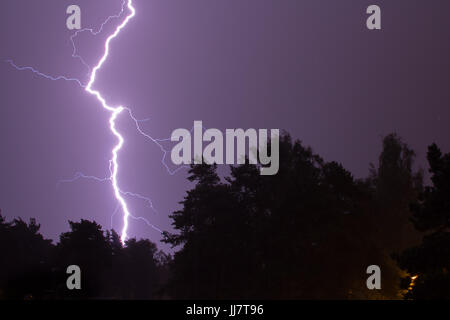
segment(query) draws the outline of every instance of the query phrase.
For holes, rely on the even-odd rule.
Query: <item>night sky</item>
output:
[[[425,155],[427,146],[435,141],[446,153],[450,150],[450,25],[448,0],[400,0],[394,1],[336,0],[134,0],[137,15],[112,43],[110,56],[100,72],[95,86],[112,105],[123,105],[131,108],[137,118],[148,120],[141,123],[143,130],[154,138],[168,138],[175,128],[192,128],[194,120],[201,120],[208,128],[277,128],[285,130],[308,145],[327,160],[338,160],[358,178],[368,176],[369,162],[377,162],[383,136],[395,130],[418,153],[418,164],[426,168]],[[56,239],[61,232],[68,230],[67,220],[90,219],[121,231],[121,212],[110,218],[117,206],[109,183],[83,179],[58,185],[58,181],[72,178],[78,171],[90,176],[107,177],[110,153],[115,141],[108,128],[109,114],[102,109],[97,100],[73,82],[47,80],[28,71],[18,71],[3,60],[12,59],[18,66],[32,66],[45,74],[75,77],[87,82],[87,70],[73,55],[69,38],[74,33],[66,28],[66,7],[73,3],[82,8],[82,27],[98,27],[107,17],[120,11],[122,0],[42,0],[2,0],[0,10],[0,207],[5,217],[38,218],[45,236]],[[144,217],[162,230],[170,230],[169,214],[180,207],[179,203],[190,186],[186,179],[186,169],[170,176],[161,163],[163,154],[158,146],[139,135],[129,118],[123,114],[117,122],[127,142],[120,154],[120,184],[123,190],[144,195],[152,199],[155,211],[137,198],[127,198],[133,215]],[[94,36],[84,33],[75,39],[79,54],[91,65],[95,65],[101,55],[105,38],[121,21],[113,20],[100,35]],[[373,3],[382,8],[382,31],[369,31],[366,27],[366,8]],[[131,220],[130,235],[159,241],[161,235],[143,222]]]

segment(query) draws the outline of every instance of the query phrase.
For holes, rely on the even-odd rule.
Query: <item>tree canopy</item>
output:
[[[196,182],[195,188],[189,191],[182,203],[183,209],[171,215],[176,234],[165,234],[165,241],[181,248],[175,255],[172,270],[171,292],[177,298],[241,298],[288,299],[369,298],[375,295],[366,288],[366,268],[373,264],[382,266],[386,285],[376,297],[399,298],[400,271],[390,256],[392,251],[411,236],[405,232],[399,232],[399,228],[409,224],[408,202],[415,196],[416,180],[420,181],[419,175],[412,172],[414,153],[395,135],[387,136],[383,142],[383,149],[378,170],[374,168],[370,179],[358,180],[338,162],[327,162],[299,141],[293,141],[289,135],[283,135],[280,142],[280,170],[276,176],[261,176],[256,166],[247,164],[232,167],[230,176],[222,180],[216,172],[216,166],[204,164],[191,166],[189,180]]]
[[[157,249],[156,244],[147,239],[128,239],[124,245],[115,230],[105,230],[94,221],[69,221],[69,230],[60,234],[58,243],[54,244],[40,234],[40,225],[32,218],[28,223],[19,218],[8,222],[0,215],[0,298],[7,299],[413,299],[450,298],[450,232],[450,154],[443,154],[435,143],[429,147],[427,156],[432,185],[424,186],[422,170],[415,170],[415,153],[398,135],[392,134],[385,136],[377,165],[371,165],[369,177],[358,180],[340,163],[323,159],[310,148],[285,134],[280,137],[280,163],[278,175],[261,176],[258,165],[244,164],[230,167],[229,176],[220,176],[216,165],[201,164],[190,167],[188,178],[194,184],[181,202],[181,209],[170,215],[174,232],[165,232],[163,241],[174,246],[175,253],[173,257]],[[383,273],[381,290],[369,290],[366,284],[368,266],[378,265]],[[82,271],[82,290],[68,290],[66,268],[76,264]]]

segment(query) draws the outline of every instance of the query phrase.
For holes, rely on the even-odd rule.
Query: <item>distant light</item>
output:
[[[411,277],[411,279],[408,289],[408,291],[412,291],[414,286],[415,286],[415,281],[418,277],[418,275],[415,275]]]

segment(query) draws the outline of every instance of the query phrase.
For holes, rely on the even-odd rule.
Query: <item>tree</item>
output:
[[[104,298],[127,299],[151,299],[157,297],[156,293],[163,297],[161,290],[167,278],[167,266],[172,258],[162,252],[158,252],[155,244],[149,240],[143,240],[129,239],[123,247],[119,235],[113,230],[105,231],[95,222],[84,220],[77,222],[69,221],[70,231],[61,234],[59,243],[55,247],[50,240],[46,240],[39,232],[40,227],[33,218],[28,224],[18,218],[8,223],[0,214],[0,298],[11,299],[37,299],[78,298],[89,299]],[[72,265],[78,265],[81,270],[81,290],[68,290],[66,284],[68,276],[66,269]]]
[[[367,237],[372,238],[368,241],[373,247],[373,252],[379,254],[373,257],[372,263],[380,266],[383,272],[383,285],[381,291],[376,291],[368,298],[402,298],[401,278],[407,275],[400,269],[393,258],[400,251],[420,242],[421,234],[415,230],[410,220],[411,215],[410,204],[416,200],[422,187],[422,170],[414,171],[415,153],[397,134],[393,133],[383,137],[382,151],[379,157],[378,167],[371,165],[371,174],[368,180],[373,194],[373,202],[371,206],[372,213],[368,224],[372,227],[367,229]]]
[[[412,220],[417,229],[426,233],[421,244],[406,250],[397,256],[398,264],[411,275],[404,279],[404,286],[407,291],[406,298],[421,299],[450,299],[450,276],[448,272],[450,268],[450,179],[450,153],[444,155],[435,143],[428,148],[427,158],[431,175],[432,186],[425,187],[419,198],[412,206],[413,215]]]
[[[414,227],[410,220],[411,213],[410,208],[410,204],[417,199],[418,194],[422,188],[422,170],[413,171],[413,167],[415,156],[415,152],[395,134],[389,134],[383,140],[383,148],[379,158],[378,170],[372,168],[372,181],[374,185],[377,215],[374,224],[380,226],[375,235],[378,239],[378,243],[386,250],[391,252],[402,250],[420,241],[420,234],[414,230]]]
[[[155,257],[157,252],[157,248],[155,244],[148,240],[141,240],[131,239],[126,242],[126,245],[123,251],[125,259],[125,266],[124,271],[127,281],[126,285],[122,288],[122,296],[128,299],[152,299],[159,288],[158,287],[158,274],[157,261]]]
[[[229,186],[221,183],[216,171],[216,167],[205,164],[191,167],[189,180],[197,182],[196,187],[188,192],[187,196],[183,202],[184,209],[175,213],[170,217],[174,220],[173,224],[181,233],[173,235],[166,233],[166,242],[173,244],[174,246],[183,245],[183,249],[175,254],[175,259],[171,295],[175,297],[206,298],[219,298],[218,293],[222,291],[224,295],[233,294],[229,290],[236,291],[241,287],[236,281],[225,283],[233,279],[225,273],[235,272],[239,269],[229,266],[236,261],[230,254],[239,254],[234,243],[238,241],[245,241],[241,236],[235,237],[239,223],[233,223],[233,218],[238,218],[239,212]],[[235,228],[230,229],[233,224]]]
[[[71,297],[100,297],[105,295],[106,284],[108,281],[108,272],[111,267],[112,249],[104,232],[99,224],[85,220],[81,220],[81,222],[75,222],[69,221],[71,231],[60,234],[60,241],[57,246],[58,252],[58,258],[57,265],[59,268],[60,278],[66,278],[65,272],[67,267],[71,265],[76,265],[80,267],[82,274],[82,290],[69,291],[65,286],[65,282],[59,280],[61,294]]]
[[[156,258],[157,248],[155,244],[149,240],[128,239],[123,247],[119,235],[113,230],[104,232],[98,223],[82,220],[78,223],[69,222],[72,231],[61,234],[58,253],[60,270],[64,271],[67,266],[74,264],[79,266],[82,271],[82,290],[78,292],[68,292],[63,289],[64,295],[71,297],[94,298],[146,299],[152,299],[159,286],[157,280],[159,276],[158,262]]]
[[[15,219],[11,222],[6,222],[4,218],[0,215],[0,255],[1,259],[0,268],[0,294],[9,299],[39,298],[43,298],[49,293],[52,286],[52,274],[51,269],[54,247],[51,240],[47,240],[39,233],[40,225],[32,218],[28,224],[21,219]]]
[[[365,269],[379,252],[372,253],[377,246],[366,241],[371,202],[371,189],[365,184],[355,180],[349,172],[336,162],[328,163],[298,141],[293,141],[287,134],[280,138],[280,170],[276,176],[260,176],[257,166],[246,164],[231,168],[231,175],[222,182],[217,173],[215,166],[206,164],[191,166],[189,180],[196,182],[195,187],[188,192],[182,204],[184,208],[171,215],[176,234],[165,233],[165,241],[181,248],[175,255],[172,265],[171,293],[178,298],[290,299],[309,298],[347,298],[352,292],[365,286]]]

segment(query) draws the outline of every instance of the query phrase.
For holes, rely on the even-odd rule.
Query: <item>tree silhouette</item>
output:
[[[141,240],[131,239],[126,242],[126,246],[123,251],[126,259],[125,272],[130,273],[126,276],[127,280],[127,290],[125,290],[126,298],[133,299],[152,299],[158,288],[157,275],[157,262],[155,258],[155,255],[157,251],[156,245],[148,240]]]
[[[415,152],[396,134],[390,134],[383,138],[382,149],[377,167],[371,164],[371,172],[368,182],[372,189],[373,201],[371,205],[370,228],[366,236],[371,238],[368,242],[374,244],[373,253],[379,255],[373,257],[373,262],[381,267],[383,274],[383,284],[381,292],[376,291],[367,297],[372,298],[401,298],[403,293],[401,289],[401,278],[407,274],[399,268],[392,255],[420,242],[421,234],[415,230],[410,220],[412,213],[410,209],[410,204],[417,199],[419,193],[423,187],[422,170],[414,171]]]
[[[418,246],[406,250],[397,257],[400,266],[408,271],[411,277],[405,279],[404,284],[407,291],[406,298],[421,299],[450,299],[450,277],[448,273],[450,266],[450,234],[449,230],[450,224],[450,154],[443,154],[435,143],[428,148],[427,158],[430,168],[432,186],[425,187],[418,200],[412,205],[413,215],[412,220],[417,229],[426,232],[422,243]]]
[[[83,274],[82,281],[83,290],[70,292],[64,288],[63,294],[68,297],[87,298],[110,298],[133,299],[150,299],[154,297],[154,293],[159,289],[157,280],[159,271],[156,258],[157,248],[155,244],[148,240],[129,239],[123,247],[115,230],[104,232],[98,223],[82,220],[78,223],[69,221],[71,231],[61,234],[58,246],[58,264],[61,270],[70,265],[78,265],[81,269]]]
[[[123,247],[117,232],[113,230],[104,232],[98,223],[85,220],[78,222],[69,221],[70,231],[61,234],[60,241],[56,246],[39,234],[40,225],[32,218],[28,224],[18,218],[8,223],[0,214],[0,299],[7,299],[126,299],[152,299],[158,297],[164,297],[162,287],[168,277],[167,272],[167,266],[172,258],[162,252],[158,252],[155,244],[148,240],[129,239]],[[70,265],[78,265],[81,270],[81,290],[68,290],[66,283],[68,276],[65,271]]]
[[[195,184],[181,203],[183,208],[170,215],[175,233],[164,232],[164,241],[178,249],[173,257],[158,250],[153,241],[130,239],[123,245],[115,230],[104,230],[94,221],[69,222],[70,230],[61,234],[58,244],[54,245],[39,233],[40,226],[33,218],[27,223],[20,219],[7,222],[0,214],[0,298],[5,299],[380,299],[409,298],[413,299],[436,298],[450,298],[450,235],[450,154],[443,154],[436,145],[430,146],[428,152],[432,186],[423,187],[421,171],[414,171],[414,152],[395,134],[385,136],[377,167],[372,164],[370,177],[356,180],[340,163],[325,161],[311,149],[284,133],[280,138],[280,163],[278,175],[262,176],[258,165],[245,164],[231,167],[229,177],[219,177],[216,165],[201,164],[190,167],[188,179]],[[376,264],[382,269],[382,290],[372,291],[366,287],[366,267]],[[66,268],[74,264],[81,268],[82,291],[68,290]]]
[[[370,225],[373,202],[370,184],[357,180],[337,162],[327,162],[297,141],[292,141],[289,135],[283,135],[280,142],[280,170],[276,176],[261,176],[256,166],[247,164],[231,168],[231,175],[222,182],[216,172],[216,166],[203,164],[191,167],[189,180],[196,182],[194,189],[190,190],[182,203],[184,208],[171,215],[177,234],[165,233],[165,241],[181,248],[175,255],[172,269],[171,294],[180,298],[273,298],[277,299],[314,298],[347,298],[358,288],[365,287],[365,270],[374,257],[380,258],[379,250],[374,254],[372,248],[379,248],[365,238]]]
[[[54,248],[50,240],[45,240],[39,232],[40,227],[33,218],[28,224],[20,219],[15,219],[9,223],[0,215],[0,256],[2,261],[0,264],[0,296],[12,299],[21,299],[44,298],[50,291],[52,284],[51,270],[53,251]]]
[[[376,217],[379,227],[375,235],[379,240],[381,245],[387,250],[392,252],[402,250],[419,242],[420,240],[420,234],[414,230],[414,226],[410,221],[411,213],[410,208],[410,204],[417,199],[418,194],[423,187],[422,170],[413,171],[413,167],[415,156],[415,152],[395,134],[389,134],[383,140],[383,148],[379,158],[379,165],[377,170],[372,167],[372,180],[374,187],[377,213]]]
[[[61,234],[60,241],[57,246],[58,254],[57,264],[61,273],[65,277],[65,271],[68,266],[73,265],[79,266],[82,272],[82,285],[83,290],[68,291],[64,282],[62,288],[65,295],[71,297],[99,297],[105,295],[103,284],[107,282],[106,278],[108,274],[107,270],[111,268],[112,250],[107,238],[100,225],[96,223],[85,220],[81,220],[81,222],[75,222],[69,221],[71,231]]]

